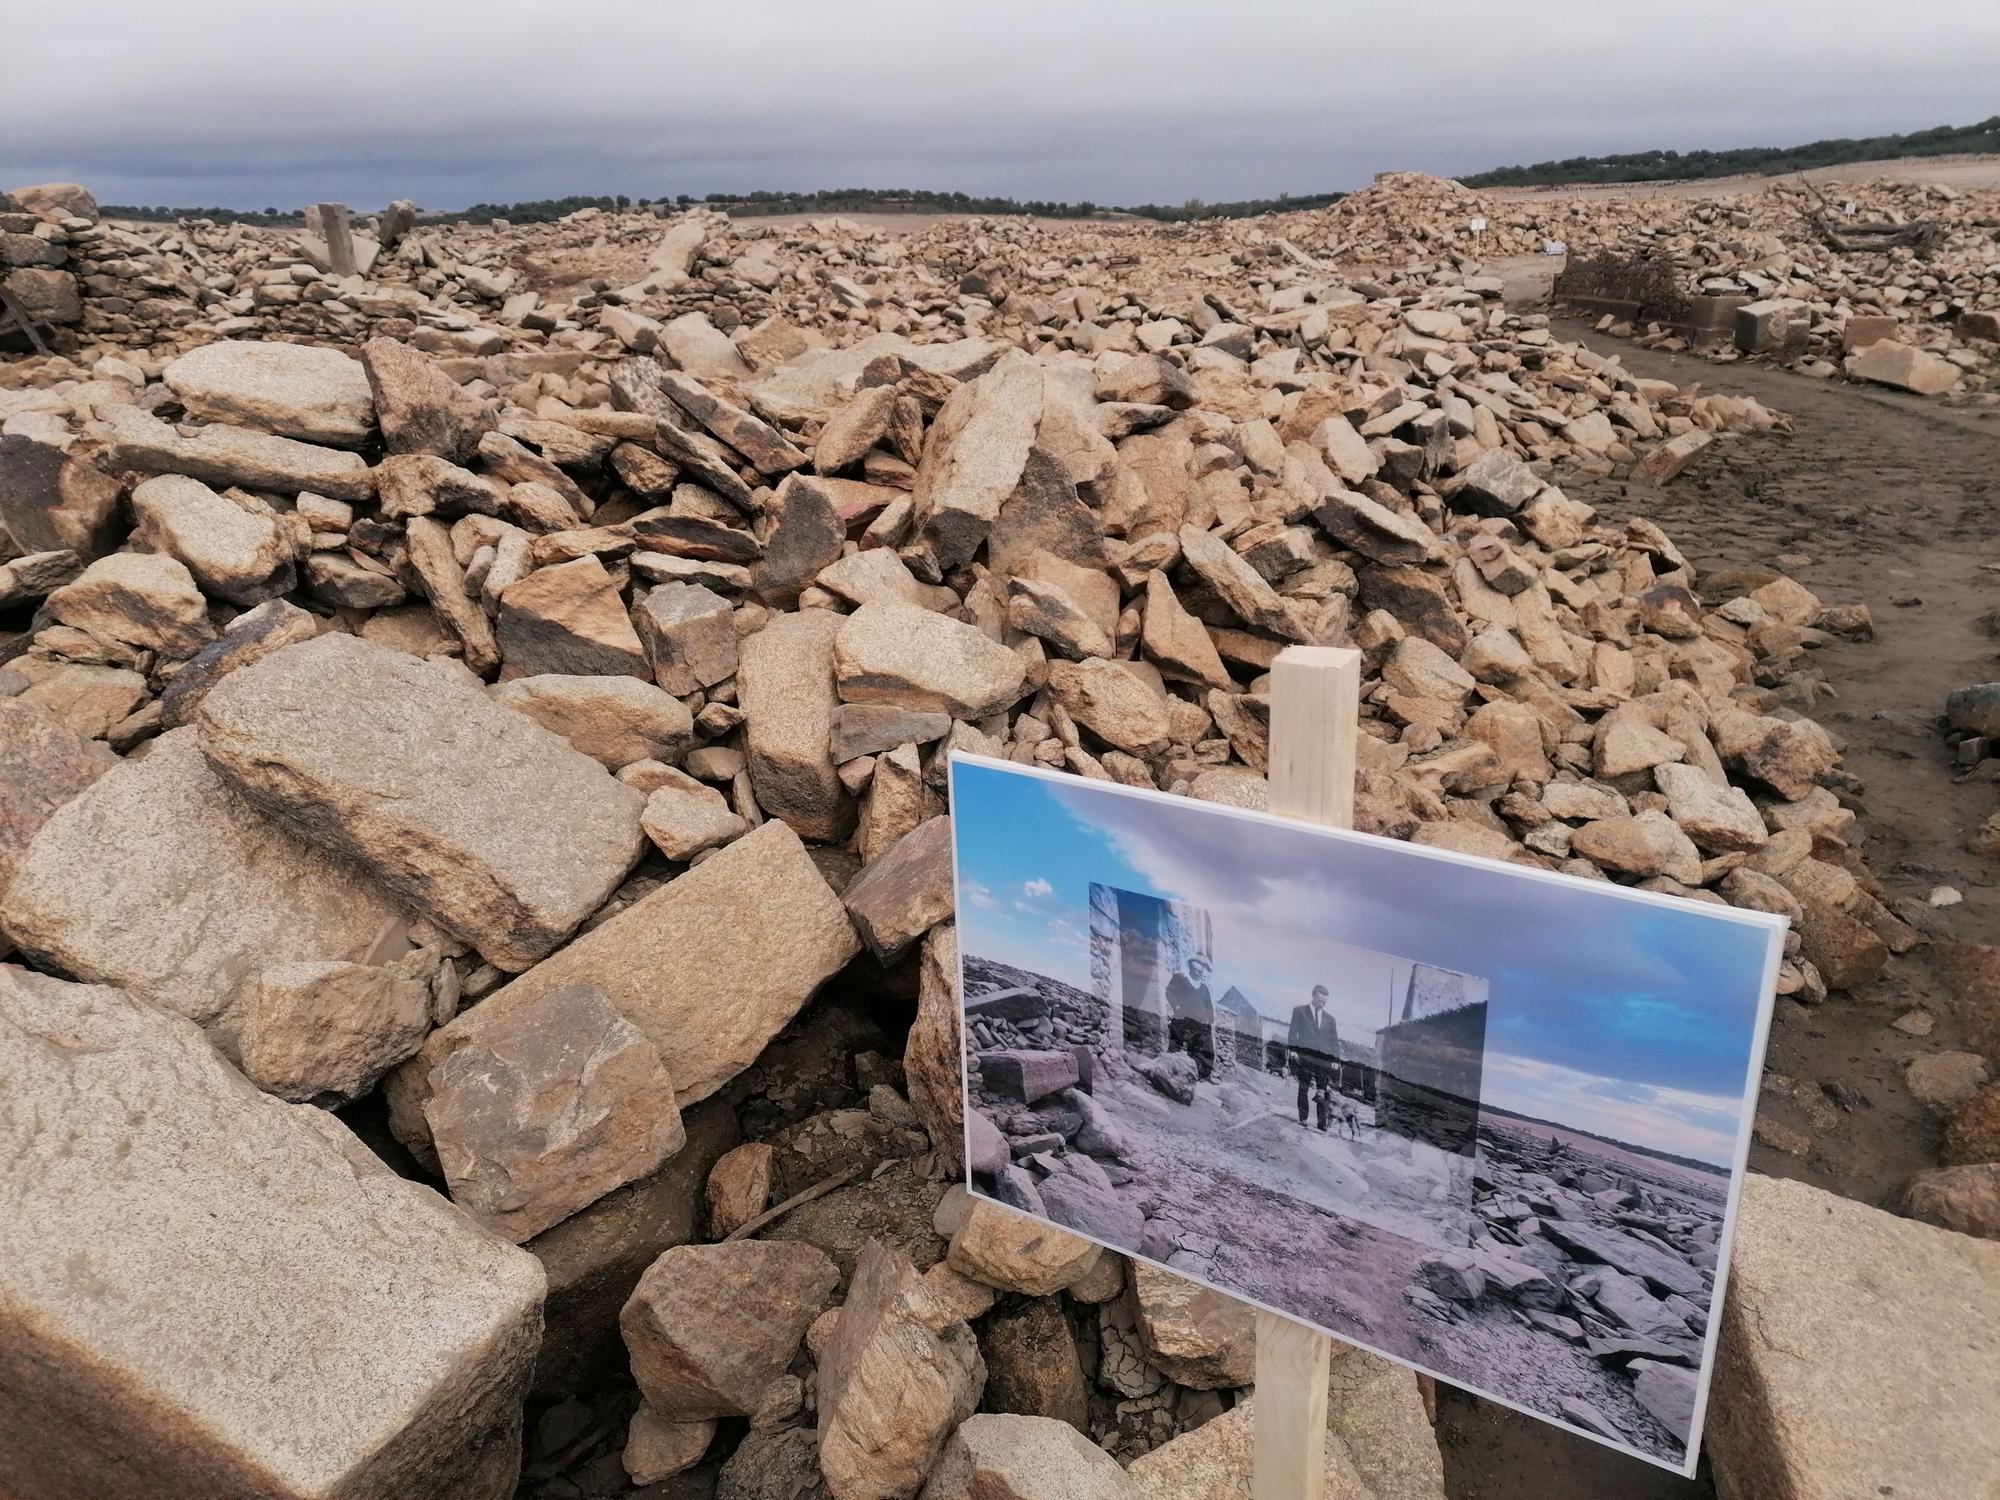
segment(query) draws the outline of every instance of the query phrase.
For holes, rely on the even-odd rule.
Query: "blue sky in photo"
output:
[[[960,760],[954,786],[962,950],[1088,988],[1088,889],[1093,882],[1193,902],[1209,911],[1217,929],[1216,994],[1234,984],[1266,1015],[1282,1021],[1319,981],[1329,985],[1342,1034],[1359,1038],[1383,1024],[1414,960],[1487,978],[1490,990],[1483,1100],[1509,1110],[1722,1165],[1733,1163],[1773,930],[1688,903],[1661,905],[1576,882],[1544,880],[1425,855],[1393,841],[1336,839],[1316,830],[1230,817],[1196,801],[1130,796],[1079,778],[1050,779]]]

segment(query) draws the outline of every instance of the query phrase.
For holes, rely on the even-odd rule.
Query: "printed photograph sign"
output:
[[[969,1190],[1650,1461],[1692,1473],[1783,935],[1781,919],[996,761],[956,756],[952,770]]]

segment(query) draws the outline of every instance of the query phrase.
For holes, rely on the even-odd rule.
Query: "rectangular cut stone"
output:
[[[218,1046],[233,1055],[241,1008],[254,994],[265,966],[302,961],[364,961],[384,933],[402,924],[402,914],[386,892],[359,870],[308,845],[262,815],[218,777],[200,754],[192,728],[161,735],[144,758],[120,763],[51,814],[25,851],[0,909],[0,925],[28,955],[80,979],[121,986],[204,1027]]]
[[[788,825],[774,820],[732,843],[524,974],[485,1003],[496,1004],[581,983],[597,985],[658,1050],[682,1107],[709,1096],[750,1063],[825,981],[858,952],[859,941],[839,900]],[[452,1025],[468,1025],[476,1010]]]
[[[776,615],[765,627],[742,642],[737,680],[739,704],[746,714],[745,743],[752,786],[761,807],[809,838],[830,842],[845,837],[853,827],[854,805],[836,770],[830,749],[835,702],[834,642],[849,617],[824,609]]]
[[[983,1080],[988,1088],[1030,1104],[1079,1082],[1077,1059],[1069,1052],[1038,1051],[1021,1048],[981,1053],[978,1060]]]
[[[1813,1500],[1894,1495],[1900,1500],[1947,1500],[1991,1494],[2000,1464],[2000,1365],[2000,1244],[1917,1223],[1800,1183],[1752,1175],[1744,1181],[1704,1439],[1722,1500]]]
[[[284,649],[223,679],[204,699],[198,715],[202,750],[217,770],[256,805],[310,841],[338,851],[370,870],[392,891],[504,970],[520,971],[547,955],[608,898],[640,855],[642,795],[530,718],[490,699],[464,671],[336,633]]]
[[[9,1038],[0,1146],[8,1165],[8,1210],[0,1216],[0,1495],[104,1500],[410,1500],[499,1500],[513,1493],[519,1470],[521,1402],[539,1341],[544,1278],[535,1258],[485,1233],[427,1189],[394,1176],[330,1115],[258,1093],[186,1022],[120,991],[0,968],[0,1033]]]

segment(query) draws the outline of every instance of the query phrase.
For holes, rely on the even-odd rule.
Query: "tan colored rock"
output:
[[[272,599],[240,614],[223,627],[222,634],[179,668],[160,693],[161,722],[166,728],[179,727],[189,722],[204,695],[226,675],[290,645],[312,639],[321,632],[320,618],[283,600]]]
[[[260,513],[220,495],[198,481],[175,475],[160,475],[139,484],[132,491],[131,506],[143,540],[184,564],[205,593],[240,604],[256,604],[295,587],[292,548],[273,514]]]
[[[69,550],[89,559],[109,550],[116,540],[119,502],[124,489],[119,480],[96,460],[26,433],[0,433],[0,532],[12,536],[15,547],[29,553]]]
[[[1184,560],[1249,627],[1285,640],[1310,643],[1310,637],[1286,601],[1244,559],[1213,533],[1196,526],[1182,526],[1178,533]]]
[[[720,795],[705,787],[703,795],[675,786],[664,786],[650,792],[640,823],[651,842],[667,859],[684,863],[705,850],[720,846],[748,832],[750,824],[730,809]]]
[[[705,689],[736,674],[739,657],[739,642],[732,606],[722,597],[700,584],[666,583],[649,590],[633,609],[632,620],[657,684],[667,692],[679,696]]]
[[[1727,785],[1691,764],[1663,763],[1654,768],[1655,783],[1668,799],[1668,814],[1699,847],[1714,852],[1745,851],[1762,846],[1769,838],[1761,815],[1742,789]]]
[[[1009,353],[985,373],[958,386],[942,406],[932,424],[918,468],[912,497],[920,532],[941,568],[948,570],[971,560],[1019,483],[1040,426],[1044,404],[1044,375],[1034,361]]]
[[[546,674],[503,681],[493,691],[493,698],[564,738],[574,749],[613,771],[641,760],[678,762],[695,738],[692,717],[682,702],[650,683],[628,676]]]
[[[508,971],[526,968],[559,944],[616,888],[639,855],[642,797],[531,720],[489,699],[460,672],[345,636],[327,635],[281,651],[227,677],[203,701],[199,714],[202,752],[231,785],[285,826],[368,869],[391,891]]]
[[[725,1154],[709,1173],[705,1189],[710,1237],[721,1240],[754,1219],[768,1207],[772,1189],[775,1148],[767,1142],[747,1142]]]
[[[0,696],[0,898],[4,896],[35,835],[57,810],[82,792],[117,762],[106,748],[90,742],[36,703]]]
[[[975,1411],[986,1375],[974,1336],[962,1322],[935,1328],[939,1309],[909,1260],[875,1239],[862,1249],[840,1316],[819,1361],[818,1416],[819,1461],[828,1491],[836,1500],[908,1500],[917,1495],[948,1437]]]
[[[105,458],[110,467],[152,474],[181,474],[204,482],[293,495],[310,492],[340,501],[363,502],[374,496],[374,474],[360,455],[235,426],[210,424],[188,438],[136,406],[107,407],[102,417],[110,435]]]
[[[676,1422],[756,1413],[770,1384],[784,1374],[798,1350],[808,1325],[817,1317],[840,1278],[836,1266],[824,1253],[808,1245],[781,1241],[740,1240],[726,1244],[669,1248],[644,1274],[621,1314],[621,1325],[631,1357],[633,1377],[649,1405],[663,1417]]]
[[[1051,662],[1048,669],[1048,693],[1076,722],[1115,748],[1145,758],[1163,751],[1173,728],[1162,695],[1142,680],[1127,664],[1101,660],[1078,662]]]
[[[496,634],[502,661],[502,680],[551,674],[649,676],[651,668],[613,579],[595,555],[535,571],[502,590]]]
[[[224,1050],[233,1054],[242,1011],[266,966],[305,961],[363,961],[402,917],[386,892],[351,865],[335,860],[262,816],[211,771],[190,728],[159,736],[146,757],[121,763],[53,812],[29,845],[0,904],[0,923],[24,953],[77,978],[129,988],[139,997],[200,1024]]]
[[[374,338],[361,345],[361,362],[372,394],[385,447],[392,454],[433,454],[459,464],[471,456],[483,435],[494,427],[494,418],[479,400],[452,381],[433,361],[416,349],[388,338]]]
[[[878,386],[860,392],[830,417],[818,436],[813,453],[813,466],[820,474],[836,474],[860,462],[863,456],[886,436],[896,407],[897,393],[893,386]]]
[[[833,664],[840,699],[850,703],[884,702],[919,711],[944,712],[961,719],[976,719],[1013,702],[1024,688],[1025,668],[1022,658],[975,628],[921,607],[889,602],[862,605],[841,627],[834,645]]]
[[[246,426],[287,437],[350,448],[359,446],[375,429],[375,407],[365,369],[340,349],[302,344],[224,339],[192,350],[169,363],[160,376],[193,418]]]
[[[802,590],[840,558],[847,529],[831,486],[824,480],[802,474],[789,474],[771,499],[759,536],[763,554],[751,566],[752,588],[759,600],[777,607],[793,608]]]
[[[1852,377],[1927,396],[1942,395],[1955,389],[1963,378],[1959,367],[1940,356],[1893,340],[1880,340],[1848,354],[1844,362],[1845,372]]]
[[[952,831],[949,817],[934,817],[923,822],[874,859],[842,892],[842,902],[866,945],[882,965],[892,963],[910,943],[952,914],[954,893]]]
[[[917,1012],[905,1046],[904,1071],[909,1099],[937,1151],[955,1172],[963,1163],[963,1057],[960,1024],[958,953],[954,922],[942,922],[926,933],[922,948]]]
[[[2000,1246],[1905,1220],[1805,1185],[1751,1174],[1744,1182],[1704,1438],[1723,1500],[1803,1500],[1834,1495],[1962,1496],[1978,1494],[2000,1470],[2000,1425],[1964,1419],[1967,1412],[1990,1411],[2000,1399],[2000,1352],[1984,1334],[2000,1316]]]
[[[448,530],[430,517],[413,517],[405,524],[410,567],[417,574],[438,617],[459,641],[466,667],[479,676],[487,675],[501,662],[500,649],[485,610],[466,593],[464,572],[454,555]]]
[[[207,616],[207,604],[188,569],[173,557],[156,553],[118,552],[93,562],[76,580],[49,594],[45,607],[54,619],[104,638],[171,657],[190,657],[216,633]]]
[[[1163,570],[1148,574],[1141,641],[1144,653],[1167,677],[1227,690],[1234,685],[1206,627],[1182,606]]]
[[[751,779],[761,808],[807,837],[827,842],[843,838],[853,827],[854,807],[830,754],[831,721],[835,703],[835,641],[849,619],[827,610],[780,614],[742,643],[737,698],[747,717],[745,737]]]
[[[415,1053],[432,1026],[429,986],[394,969],[375,965],[319,961],[276,964],[263,969],[243,1014],[239,1047],[243,1072],[263,1090],[299,1103],[344,1104],[366,1093],[389,1069]]]
[[[967,1418],[945,1445],[923,1491],[924,1500],[1135,1500],[1142,1493],[1108,1454],[1070,1424],[1040,1416],[984,1413]]]
[[[621,1459],[626,1472],[636,1486],[648,1486],[693,1466],[702,1458],[713,1439],[717,1426],[713,1420],[673,1421],[663,1417],[642,1401],[631,1420]]]
[[[1685,885],[1701,884],[1701,857],[1694,844],[1665,813],[1649,810],[1635,816],[1604,819],[1584,825],[1572,837],[1573,852],[1608,869],[1641,878],[1664,875]]]
[[[1089,1272],[1103,1251],[1098,1246],[974,1194],[965,1219],[951,1239],[946,1262],[958,1273],[1003,1290],[1034,1296],[1048,1296]]]
[[[686,1142],[670,1078],[652,1044],[618,1014],[601,990],[578,983],[527,1001],[515,998],[482,1019],[434,1069],[424,1115],[454,1201],[495,1232],[517,1243],[530,1238],[617,1188],[650,1174]]]
[[[522,1400],[539,1335],[544,1278],[532,1258],[478,1230],[434,1194],[389,1172],[334,1118],[256,1093],[186,1022],[120,993],[0,968],[0,1023],[14,1039],[0,1140],[14,1173],[11,1211],[0,1218],[0,1488],[13,1495],[128,1500],[171,1494],[227,1500],[408,1500],[506,1500],[517,1484]]]
[[[1902,1210],[1907,1216],[1949,1230],[1990,1240],[2000,1240],[2000,1160],[1922,1170],[1914,1175],[1905,1190]]]
[[[1255,1378],[1255,1314],[1248,1305],[1137,1260],[1130,1267],[1128,1287],[1135,1323],[1150,1362],[1180,1385],[1201,1389],[1232,1388],[1252,1384]]]
[[[588,983],[602,988],[622,1014],[653,1041],[670,1075],[682,1108],[714,1092],[754,1059],[810,998],[860,948],[852,924],[797,837],[784,823],[765,823],[544,960],[487,1001],[548,993],[567,984]],[[465,1026],[474,1011],[444,1030]]]

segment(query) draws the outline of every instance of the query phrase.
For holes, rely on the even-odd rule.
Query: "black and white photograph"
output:
[[[1694,1451],[1783,920],[961,756],[953,777],[967,1090],[967,1158],[970,1190],[1669,1467],[1686,1470]]]

